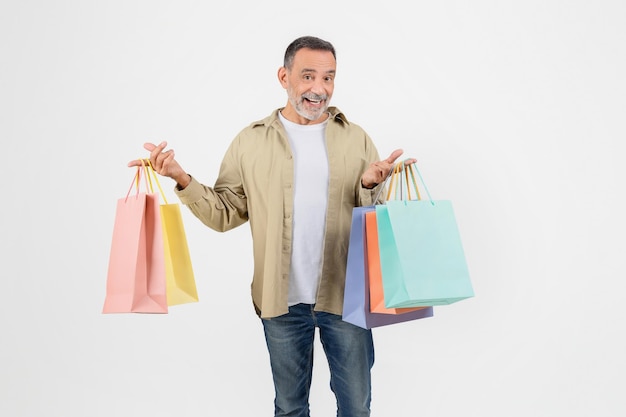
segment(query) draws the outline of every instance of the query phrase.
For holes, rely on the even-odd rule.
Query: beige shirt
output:
[[[253,240],[254,271],[251,288],[252,301],[259,316],[266,319],[288,313],[288,293],[292,232],[294,169],[293,158],[286,133],[278,118],[278,108],[269,117],[251,124],[240,132],[230,145],[223,159],[214,188],[201,184],[194,178],[184,190],[175,190],[181,202],[208,227],[221,232],[232,229],[249,221]],[[371,190],[363,188],[360,181],[362,173],[374,162],[380,159],[372,140],[360,126],[349,122],[337,108],[329,107],[330,116],[326,132],[326,142],[329,170],[329,185],[322,269],[315,310],[341,315],[342,311],[348,245],[353,206],[371,206],[380,185]]]

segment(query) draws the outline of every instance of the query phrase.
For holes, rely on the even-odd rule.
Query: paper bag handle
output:
[[[395,191],[394,200],[412,200],[411,190],[415,191],[415,196],[417,200],[422,200],[420,193],[417,180],[415,176],[416,172],[427,195],[432,204],[432,198],[419,170],[415,162],[406,165],[406,160],[394,165],[385,179],[383,184],[373,201],[377,201],[383,189],[387,186],[387,197],[385,201],[392,200],[392,191]],[[405,187],[406,189],[406,198],[405,195]]]
[[[427,195],[430,202],[434,205],[434,203],[431,196],[429,191],[418,168],[416,163],[412,163],[409,167],[411,171],[412,178],[417,188],[417,182],[414,175],[413,170],[416,172],[423,187],[426,192]]]
[[[152,165],[149,159],[140,159],[142,166],[140,167],[138,166],[134,177],[126,196],[126,200],[127,200],[134,185],[136,189],[136,195],[138,195],[140,190],[140,186],[142,171],[144,172],[144,179],[147,191],[154,194],[154,187],[152,181],[152,177],[156,183],[165,204],[168,204],[167,200],[159,181],[157,174]]]
[[[162,197],[165,204],[168,204],[165,194],[162,188],[158,179],[158,176],[152,165],[150,160],[148,159],[143,160],[142,158],[142,163],[143,165],[145,160],[145,167],[148,178],[149,176],[150,188],[153,193],[154,191],[152,183],[152,179],[153,177],[155,181],[159,190],[161,197]],[[150,175],[147,174],[149,173]]]
[[[145,163],[142,159],[142,167],[138,166],[126,196],[125,201],[127,200],[134,186],[136,190],[136,196],[138,196],[140,190],[141,174],[142,170],[146,169]],[[144,178],[147,191],[148,190],[150,189],[148,182],[148,177],[147,174]]]

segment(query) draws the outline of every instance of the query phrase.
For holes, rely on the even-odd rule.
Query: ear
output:
[[[278,70],[277,77],[278,75],[278,79],[283,88],[287,88],[287,69],[283,66],[281,66]]]

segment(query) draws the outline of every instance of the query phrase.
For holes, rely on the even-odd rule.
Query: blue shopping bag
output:
[[[345,281],[343,309],[342,320],[366,329],[414,320],[425,318],[433,316],[433,307],[396,314],[371,313],[370,307],[369,280],[367,274],[367,252],[365,230],[365,213],[376,210],[374,206],[353,208],[352,220],[347,259],[347,265]]]
[[[447,200],[432,200],[424,184],[429,200],[421,199],[415,176],[416,172],[422,183],[421,176],[414,163],[404,168],[403,162],[401,168],[394,169],[393,175],[400,175],[396,187],[404,190],[400,199],[388,200],[384,204],[375,206],[378,227],[380,258],[385,304],[387,308],[448,305],[474,296],[473,289],[459,231],[451,202]],[[415,199],[410,199],[411,184],[413,186]]]

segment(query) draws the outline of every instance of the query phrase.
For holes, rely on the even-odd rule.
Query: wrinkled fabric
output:
[[[202,184],[192,176],[190,184],[183,190],[175,190],[180,200],[196,217],[213,230],[224,232],[249,222],[253,240],[254,269],[251,288],[252,300],[257,314],[264,319],[288,313],[287,303],[292,235],[294,171],[293,158],[286,133],[280,121],[277,108],[271,115],[244,128],[232,141],[222,161],[218,177],[213,187]],[[325,132],[329,167],[329,186],[324,243],[322,272],[315,305],[315,310],[342,315],[347,252],[353,207],[373,204],[380,185],[372,189],[362,188],[360,178],[370,164],[379,160],[379,154],[370,137],[358,124],[350,123],[337,107],[329,107],[330,118]],[[213,261],[220,262],[219,255]]]

